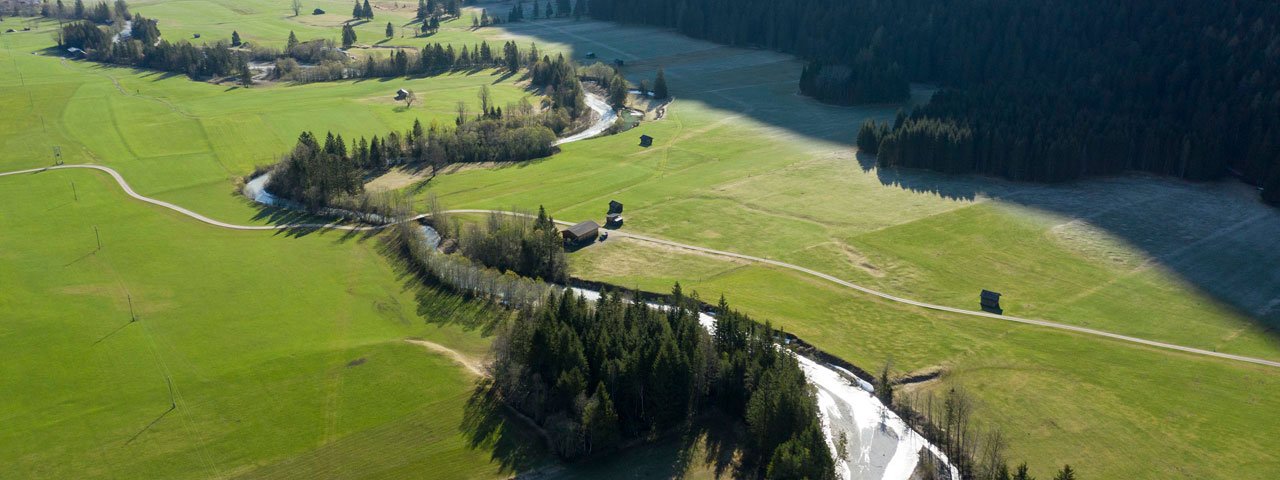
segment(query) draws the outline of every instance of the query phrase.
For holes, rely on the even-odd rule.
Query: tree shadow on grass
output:
[[[340,223],[340,220],[321,217],[302,211],[291,208],[267,205],[254,202],[253,205],[258,211],[251,219],[261,222],[265,222],[278,227],[274,234],[294,238],[298,238],[318,233],[340,232],[336,242],[345,243],[352,240],[362,242],[381,233],[382,228],[357,229],[341,229],[333,227],[339,225],[362,226],[354,223]]]
[[[457,326],[469,331],[477,331],[484,336],[491,336],[499,324],[511,315],[509,311],[486,300],[479,299],[473,296],[455,292],[409,261],[404,254],[404,246],[393,236],[386,236],[377,246],[378,253],[387,259],[401,285],[401,291],[411,293],[416,301],[415,313],[428,325],[446,326]]]
[[[549,456],[546,441],[537,428],[510,410],[501,402],[488,379],[482,379],[476,386],[466,404],[462,422],[459,429],[472,449],[490,451],[492,461],[500,466],[500,472],[507,474],[516,474],[528,472],[548,462]]]
[[[1280,235],[1280,211],[1263,206],[1254,190],[1237,182],[1194,183],[1145,175],[1124,175],[1063,184],[1028,184],[972,175],[954,175],[910,169],[879,168],[870,156],[861,156],[849,166],[874,175],[881,185],[956,201],[998,200],[1000,204],[1065,218],[1049,234],[1063,230],[1080,238],[1057,244],[1076,250],[1081,261],[1100,263],[1112,269],[1110,254],[1089,243],[1123,243],[1122,256],[1140,257],[1141,268],[1120,264],[1131,273],[1158,268],[1189,288],[1222,304],[1261,329],[1269,345],[1280,345],[1280,276],[1275,268],[1280,256],[1272,246]],[[730,47],[686,38],[662,29],[595,22],[576,23],[516,22],[495,27],[513,34],[529,36],[541,44],[563,45],[572,52],[605,52],[627,62],[622,72],[633,82],[651,79],[660,66],[681,101],[700,104],[720,111],[722,116],[737,114],[815,142],[828,142],[852,154],[857,130],[865,120],[892,122],[899,105],[875,105],[855,107],[831,106],[794,94],[802,65],[796,58],[778,53]],[[968,308],[977,308],[976,294],[981,288],[1014,289],[1034,278],[1022,274],[973,281],[974,303]],[[1086,307],[1095,298],[1144,295],[1143,291],[1121,281],[1072,302]],[[977,243],[968,253],[1003,260],[1008,253]],[[912,85],[913,102],[923,102],[934,91],[930,86]],[[636,39],[672,44],[672,48],[644,49]],[[1029,302],[1043,302],[1051,299],[1033,297]],[[1011,316],[1021,314],[1015,309],[1007,309]]]

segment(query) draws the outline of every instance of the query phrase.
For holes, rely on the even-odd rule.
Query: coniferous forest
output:
[[[494,345],[493,388],[503,401],[540,425],[547,433],[553,449],[564,458],[579,458],[619,448],[630,441],[686,427],[700,415],[714,409],[747,424],[742,466],[771,478],[834,478],[834,462],[822,435],[815,396],[793,356],[775,345],[781,333],[754,322],[720,302],[714,335],[700,325],[698,312],[676,284],[672,297],[673,307],[664,309],[625,301],[618,295],[606,294],[595,304],[573,294],[553,295],[536,307],[526,307],[501,332]]]
[[[882,165],[931,168],[950,172],[991,174],[1019,180],[1060,181],[1136,169],[1190,179],[1214,179],[1230,174],[1266,187],[1263,196],[1280,203],[1280,4],[1271,1],[1053,0],[1030,2],[1015,0],[795,0],[591,0],[589,13],[596,18],[672,27],[687,35],[733,45],[767,47],[795,54],[810,61],[800,88],[807,93],[840,104],[901,98],[906,82],[930,82],[944,88],[928,106],[912,112],[881,139],[879,161]]]

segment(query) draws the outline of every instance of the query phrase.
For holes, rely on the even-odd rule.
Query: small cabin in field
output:
[[[609,203],[608,213],[613,214],[620,214],[623,212],[624,206],[622,203],[612,199]]]
[[[313,15],[323,15],[326,13],[323,9],[317,8],[316,8],[312,11]]]
[[[600,227],[596,222],[589,220],[577,224],[562,231],[561,233],[566,243],[575,244],[593,240],[598,236]]]
[[[624,60],[617,58],[616,57],[613,61],[614,65],[618,67],[622,67],[626,65],[625,64]]]
[[[406,99],[409,93],[406,89],[399,89],[396,93],[396,95],[395,100],[400,101],[402,101]]]
[[[652,146],[653,142],[653,137],[646,135],[640,135],[640,146],[646,148]]]
[[[985,289],[981,291],[980,299],[980,303],[982,310],[993,313],[1002,314],[1002,309],[1000,306],[1000,300],[1001,294],[996,292],[990,291]]]
[[[585,58],[590,59],[595,59],[597,58],[597,54],[596,56],[595,52],[587,52],[585,56]]]

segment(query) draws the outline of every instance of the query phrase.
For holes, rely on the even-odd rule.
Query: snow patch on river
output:
[[[845,439],[847,456],[836,459],[837,474],[844,480],[908,480],[916,468],[921,450],[926,448],[943,461],[948,461],[946,456],[882,404],[873,394],[874,387],[844,369],[818,363],[802,355],[795,355],[810,384],[815,387],[825,437],[833,456],[838,456],[837,445],[842,435]],[[700,324],[710,332],[714,332],[716,317],[706,313],[699,313]],[[572,292],[596,302],[601,296],[599,292],[580,288],[571,288]],[[959,472],[951,466],[953,478],[959,479]],[[667,308],[665,305],[651,304],[656,308]]]

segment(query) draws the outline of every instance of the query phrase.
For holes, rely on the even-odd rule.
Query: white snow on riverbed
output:
[[[846,444],[846,457],[837,459],[837,473],[844,480],[908,480],[916,467],[921,449],[928,448],[939,458],[946,460],[945,456],[882,404],[874,395],[872,387],[844,369],[818,363],[802,355],[795,355],[809,382],[815,387],[824,433],[833,455],[838,455],[836,445],[843,434]],[[715,318],[707,313],[700,313],[700,324],[709,331],[714,332]],[[575,293],[594,301],[600,298],[599,292],[578,288],[571,288]],[[959,478],[958,471],[952,468],[952,478]],[[666,306],[650,304],[660,309]]]
[[[587,92],[584,96],[587,106],[597,114],[597,120],[590,126],[586,129],[576,134],[557,140],[553,145],[561,145],[595,137],[603,133],[611,127],[615,122],[617,118],[617,112],[600,96]]]

